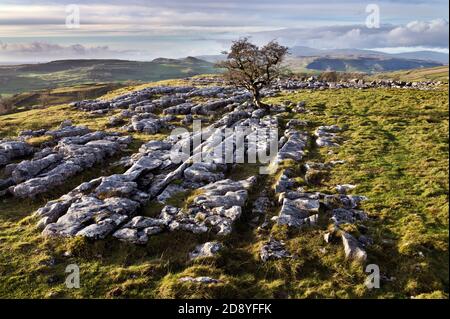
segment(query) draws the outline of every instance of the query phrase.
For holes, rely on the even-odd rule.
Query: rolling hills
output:
[[[448,83],[449,77],[449,70],[448,66],[442,66],[440,67],[418,69],[406,70],[384,73],[378,74],[373,77],[378,78],[391,78],[395,80],[408,81],[442,81]]]
[[[45,89],[89,83],[123,82],[134,81],[140,81],[145,82],[187,77],[199,74],[212,73],[216,73],[217,71],[212,63],[191,57],[181,59],[169,59],[161,58],[148,62],[144,62],[121,60],[98,60],[94,59],[84,60],[61,60],[38,64],[10,65],[0,66],[0,94],[12,94],[34,90]]]
[[[385,59],[383,58],[361,57],[350,58],[328,57],[320,57],[311,62],[306,65],[308,69],[324,71],[329,70],[349,72],[357,71],[370,73],[377,72],[395,71],[399,70],[435,67],[440,65],[439,63],[417,60],[412,60],[392,58]]]
[[[291,56],[286,59],[285,64],[291,70],[299,72],[317,72],[328,71],[369,73],[390,72],[403,70],[438,67],[443,65],[437,62],[421,60],[390,57],[368,56],[346,56],[303,56],[299,57]]]
[[[289,47],[289,56],[284,63],[286,67],[295,72],[316,72],[329,71],[370,73],[389,72],[412,69],[436,67],[448,64],[448,54],[431,51],[423,51],[400,53],[387,53],[373,50],[351,49],[338,49],[332,50],[318,49],[302,46]],[[224,59],[226,55],[205,55],[196,57],[213,63]]]
[[[388,53],[374,50],[356,49],[318,49],[302,46],[295,46],[289,49],[293,57],[331,57],[329,56],[339,57],[345,56],[352,57],[365,57],[388,58],[420,60],[448,64],[449,60],[449,56],[448,53],[437,52],[428,50],[417,51],[397,53]]]

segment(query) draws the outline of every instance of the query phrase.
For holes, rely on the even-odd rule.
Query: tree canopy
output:
[[[250,42],[247,37],[233,42],[230,52],[223,52],[227,55],[227,59],[218,63],[218,67],[225,69],[224,78],[235,86],[243,87],[252,93],[255,105],[259,107],[263,106],[260,99],[261,97],[260,93],[261,89],[271,84],[280,74],[280,64],[288,52],[288,48],[279,44],[275,41],[270,42],[261,48]]]

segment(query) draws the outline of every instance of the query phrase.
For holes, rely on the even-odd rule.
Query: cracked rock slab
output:
[[[320,206],[320,202],[318,198],[314,194],[302,193],[290,192],[288,197],[284,197],[282,207],[279,215],[275,218],[278,224],[283,225],[287,225],[291,227],[300,227],[304,225],[315,225],[318,220],[318,214]],[[295,193],[295,197],[292,193]]]
[[[62,137],[54,148],[48,147],[36,153],[32,159],[23,161],[11,168],[11,176],[15,184],[8,189],[10,193],[17,197],[23,198],[28,197],[33,197],[39,194],[47,192],[55,187],[65,183],[67,179],[103,161],[107,158],[114,155],[131,142],[131,138],[126,136],[120,136],[114,133],[111,134],[99,131],[86,133],[86,128],[82,127],[66,126],[63,129],[57,130],[57,135]],[[70,135],[81,132],[87,134],[79,135]]]
[[[0,167],[8,164],[12,161],[32,154],[34,150],[32,146],[24,142],[18,141],[0,141]]]

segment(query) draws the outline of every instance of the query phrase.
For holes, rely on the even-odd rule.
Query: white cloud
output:
[[[382,48],[405,47],[448,48],[448,21],[437,17],[448,18],[448,2],[444,0],[379,0],[382,27],[378,29],[369,29],[364,26],[366,16],[365,7],[367,3],[359,0],[324,0],[320,2],[292,0],[250,0],[246,1],[238,0],[127,0],[62,0],[57,2],[53,0],[0,0],[0,36],[9,48],[0,52],[0,59],[4,61],[18,58],[40,60],[83,57],[108,58],[123,58],[145,60],[160,56],[175,57],[198,54],[216,54],[230,45],[231,40],[244,36],[251,36],[255,42],[261,43],[275,38],[289,46],[297,45],[328,49],[337,48]],[[65,4],[79,3],[81,16],[79,29],[67,29],[64,24],[66,19]]]
[[[347,24],[356,25],[364,22],[367,15],[365,8],[367,3],[356,0],[324,0],[320,2],[291,0],[280,0],[275,3],[271,0],[229,0],[225,1],[205,0],[131,0],[127,1],[119,0],[64,0],[60,1],[2,0],[0,15],[0,36],[45,36],[57,34],[71,36],[81,34],[97,35],[106,32],[114,33],[139,32],[157,30],[164,32],[164,28],[205,27],[217,32],[224,31],[228,28],[235,27],[243,31],[270,30],[281,28],[291,28]],[[405,23],[412,19],[425,21],[438,17],[448,17],[448,3],[444,0],[431,0],[427,1],[417,0],[379,0],[382,23]],[[65,5],[72,3],[79,4],[81,16],[82,29],[69,32],[63,27],[66,15]],[[6,30],[3,26],[10,26]]]
[[[298,45],[307,46],[315,48],[340,49],[345,48],[371,48],[416,46],[427,47],[448,48],[449,44],[449,22],[443,19],[438,19],[427,22],[423,21],[414,21],[402,26],[393,26],[385,25],[378,29],[369,29],[362,25],[337,26],[333,26],[305,29],[285,29],[274,31],[256,33],[254,36],[255,40],[264,41],[271,39],[277,39],[287,45],[293,46]]]
[[[397,27],[390,30],[386,36],[386,39],[388,46],[427,46],[448,47],[449,43],[448,41],[449,33],[449,25],[448,21],[441,19],[437,19],[429,22],[419,21],[413,21],[404,26]]]

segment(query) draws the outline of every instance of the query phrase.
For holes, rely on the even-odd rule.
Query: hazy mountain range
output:
[[[449,60],[449,54],[432,51],[425,51],[427,50],[410,52],[398,53],[386,53],[378,51],[372,50],[350,49],[345,49],[325,50],[309,48],[310,47],[295,46],[290,49],[291,54],[298,57],[301,56],[317,56],[321,57],[326,56],[350,56],[367,57],[390,58],[395,58],[414,59],[423,60],[445,64],[448,64]]]
[[[302,46],[294,46],[289,49],[290,55],[292,57],[359,57],[365,57],[386,58],[414,59],[445,64],[449,63],[449,53],[442,53],[434,51],[426,51],[428,50],[399,53],[386,53],[373,50],[351,49],[336,49],[332,50],[322,49],[318,49]],[[197,58],[211,62],[216,62],[225,58],[225,55],[203,55],[201,56],[197,56]]]
[[[361,72],[370,73],[402,70],[440,66],[444,64],[448,64],[449,58],[449,54],[432,51],[421,51],[392,54],[372,50],[350,49],[337,49],[333,50],[317,49],[300,46],[295,46],[290,48],[290,54],[285,62],[288,67],[295,71],[323,71],[328,70],[352,72]],[[213,63],[224,59],[226,55],[206,55],[196,57]]]

